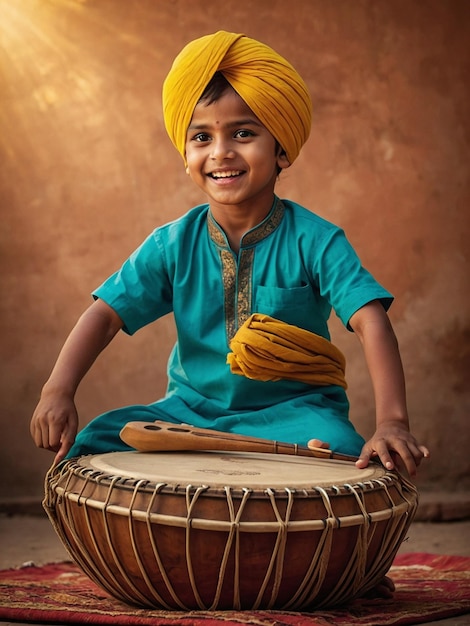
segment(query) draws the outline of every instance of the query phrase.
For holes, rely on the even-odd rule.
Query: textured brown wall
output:
[[[468,269],[469,57],[468,52],[470,5],[466,0],[289,0],[226,0],[223,4],[196,0],[0,0],[1,106],[0,110],[1,274],[1,391],[2,449],[0,460],[2,499],[41,497],[43,476],[53,456],[35,448],[29,436],[29,420],[42,385],[71,326],[90,301],[89,291],[109,275],[155,226],[179,215],[202,199],[186,177],[180,158],[165,135],[161,115],[160,88],[174,56],[188,40],[221,29],[243,32],[268,43],[293,62],[306,79],[313,95],[315,116],[311,138],[293,168],[282,174],[278,191],[344,227],[367,267],[397,296],[391,314],[401,344],[408,382],[409,406],[416,434],[433,449],[434,457],[421,471],[419,482],[425,488],[463,488],[469,475],[468,434]],[[120,335],[85,380],[77,398],[83,424],[102,411],[124,404],[152,401],[164,392],[166,358],[175,334],[170,316],[130,338]],[[371,389],[357,340],[332,321],[335,340],[347,354],[353,418],[365,435],[372,431],[373,411]]]

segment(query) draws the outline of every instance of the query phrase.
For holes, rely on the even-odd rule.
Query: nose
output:
[[[211,150],[211,158],[216,161],[220,161],[228,158],[232,158],[234,154],[233,146],[231,142],[228,138],[222,137],[216,137],[212,139]]]

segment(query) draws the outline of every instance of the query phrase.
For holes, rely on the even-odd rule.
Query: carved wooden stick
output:
[[[357,457],[339,453],[335,453],[328,449],[314,448],[241,435],[194,427],[183,424],[177,425],[162,421],[148,422],[136,422],[126,424],[120,434],[121,439],[130,446],[141,452],[174,451],[200,451],[204,450],[270,453],[303,456],[350,461],[356,461]]]

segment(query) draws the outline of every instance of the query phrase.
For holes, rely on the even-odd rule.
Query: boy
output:
[[[163,420],[292,443],[318,445],[358,456],[357,467],[364,468],[374,456],[391,470],[400,462],[412,476],[427,451],[409,432],[404,379],[397,343],[386,312],[393,298],[363,267],[341,230],[291,201],[276,198],[274,188],[278,173],[293,163],[310,132],[311,102],[306,85],[292,66],[270,48],[243,35],[221,31],[189,43],[175,60],[163,88],[164,119],[170,137],[183,158],[190,178],[208,195],[209,204],[196,207],[179,219],[155,230],[114,275],[93,293],[95,299],[70,334],[45,385],[30,426],[36,445],[56,452],[55,464],[70,456],[129,449],[118,437],[126,422]],[[124,407],[98,417],[78,434],[78,415],[73,399],[78,386],[98,355],[121,329],[131,334],[169,312],[174,312],[178,340],[169,359],[167,396],[148,406]],[[374,388],[377,426],[374,436],[366,443],[348,420],[348,406],[340,357],[335,361],[326,324],[332,307],[346,326],[356,333],[363,347]],[[298,339],[300,356],[308,346],[335,374],[333,381],[317,365],[317,356],[300,376],[290,376],[285,361],[273,357],[275,376],[266,376],[264,370],[245,376],[243,355],[259,341],[252,331],[255,320],[274,323],[277,330]],[[250,331],[240,351],[237,347],[240,331]]]

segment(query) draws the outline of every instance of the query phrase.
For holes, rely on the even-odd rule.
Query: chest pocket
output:
[[[268,287],[258,285],[256,288],[256,293],[254,301],[253,312],[269,315],[285,322],[307,328],[311,325],[315,310],[315,296],[310,285],[291,288]]]

